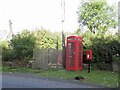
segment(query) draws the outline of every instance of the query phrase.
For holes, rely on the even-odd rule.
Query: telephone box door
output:
[[[68,49],[67,47],[67,53],[68,51],[67,56],[67,64],[68,64],[66,68],[70,70],[73,70],[75,66],[75,42],[68,42],[67,45]]]

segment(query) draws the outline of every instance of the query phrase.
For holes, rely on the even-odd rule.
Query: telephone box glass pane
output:
[[[75,55],[74,57],[75,53],[75,43],[69,42],[68,45],[68,66],[74,66],[74,61],[75,57],[74,59]]]
[[[79,58],[78,56],[79,60],[78,58],[79,62],[79,66],[81,66],[82,56],[82,45],[83,44],[79,43]]]

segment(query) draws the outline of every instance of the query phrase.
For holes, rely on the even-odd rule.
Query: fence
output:
[[[34,49],[33,52],[33,59],[35,60],[33,64],[32,63],[32,68],[40,68],[44,69],[53,68],[62,68],[62,51],[58,51],[57,49],[50,48],[48,49]]]

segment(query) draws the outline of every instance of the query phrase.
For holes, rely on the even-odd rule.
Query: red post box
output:
[[[82,37],[80,36],[71,36],[67,37],[66,54],[66,70],[82,70],[82,66],[83,56],[83,52]]]
[[[92,50],[86,50],[86,60],[92,60]]]

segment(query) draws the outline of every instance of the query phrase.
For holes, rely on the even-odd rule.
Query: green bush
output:
[[[5,41],[0,41],[0,47],[2,47],[2,61],[11,61],[13,58],[13,54],[11,48],[9,47],[9,43],[8,42],[4,40]]]
[[[110,64],[114,61],[120,61],[120,43],[117,36],[115,35],[111,36],[113,35],[101,36],[95,36],[93,33],[93,35],[89,32],[87,32],[83,34],[83,36],[84,44],[83,42],[84,47],[84,51],[86,51],[88,49],[92,49],[93,51],[93,58],[92,62],[96,64],[99,69],[107,69],[107,65],[111,65],[112,68],[112,64]]]
[[[36,45],[35,41],[36,39],[32,33],[26,30],[23,31],[23,32],[13,36],[13,37],[10,41],[10,45],[12,48],[12,52],[14,53],[13,57],[15,58],[13,59],[22,60],[23,60],[27,58],[27,57],[32,58],[33,54],[33,50],[35,47],[35,43]]]
[[[2,60],[5,61],[12,61],[13,59],[13,54],[10,48],[2,48]]]
[[[120,56],[117,54],[116,54],[112,56],[113,61],[118,62],[120,62]]]

